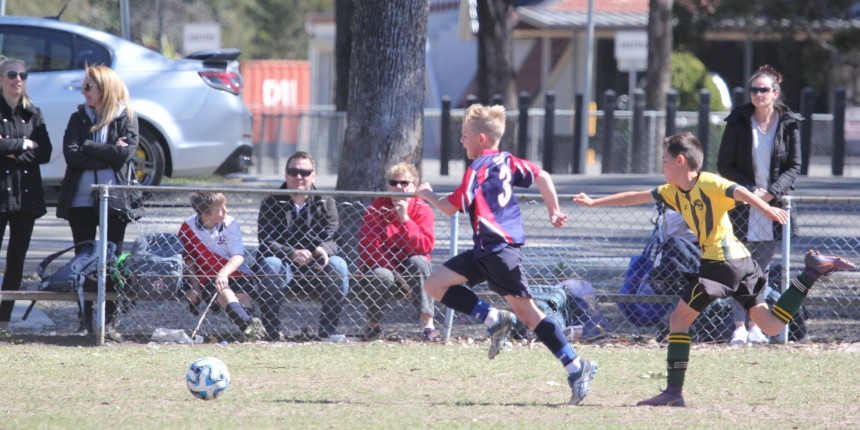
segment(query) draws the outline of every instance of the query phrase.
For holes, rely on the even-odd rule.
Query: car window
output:
[[[30,71],[36,72],[41,71],[68,70],[72,68],[72,39],[70,34],[62,32],[46,30],[28,27],[1,27],[0,32],[0,54],[10,58],[15,58],[23,60]]]
[[[94,66],[95,65],[104,65],[109,67],[111,64],[111,57],[109,51],[102,46],[85,38],[77,36],[76,41],[75,68],[78,69],[84,69],[86,65]]]

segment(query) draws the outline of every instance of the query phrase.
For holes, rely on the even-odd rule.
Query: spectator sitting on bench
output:
[[[345,336],[336,332],[346,292],[342,286],[342,275],[335,266],[346,267],[345,261],[334,255],[339,250],[334,238],[339,225],[337,203],[329,196],[289,195],[268,197],[261,204],[258,221],[259,254],[256,272],[260,279],[261,310],[263,324],[270,340],[280,340],[280,302],[283,298],[283,289],[287,288],[294,292],[312,293],[320,298],[321,304],[318,335],[323,340],[333,342],[345,340]],[[295,152],[287,161],[284,184],[279,189],[300,190],[312,190],[315,178],[315,166],[312,157],[307,152]]]
[[[247,340],[260,340],[266,334],[259,318],[252,317],[252,295],[254,290],[252,272],[244,262],[244,248],[239,223],[232,217],[227,215],[226,197],[220,193],[191,193],[191,202],[196,213],[185,220],[181,227],[178,235],[183,244],[186,262],[190,276],[191,289],[186,292],[186,296],[190,303],[197,304],[202,299],[205,303],[209,303],[213,294],[217,294],[216,303],[226,311],[227,315],[245,334]],[[213,312],[217,309],[213,306]]]
[[[383,197],[374,200],[366,211],[359,236],[359,267],[361,271],[361,296],[367,308],[367,324],[363,340],[373,340],[382,337],[381,322],[384,316],[384,308],[400,287],[404,289],[406,297],[410,299],[420,316],[423,340],[434,341],[436,333],[433,321],[434,304],[432,299],[424,290],[424,282],[431,272],[429,255],[434,247],[434,215],[429,206],[422,200],[414,197],[398,199]],[[386,173],[389,192],[415,193],[418,172],[410,163],[400,163],[390,168]]]

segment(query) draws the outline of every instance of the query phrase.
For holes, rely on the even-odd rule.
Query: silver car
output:
[[[62,138],[70,116],[84,100],[80,93],[85,65],[108,65],[117,72],[129,88],[133,108],[140,121],[140,143],[136,158],[138,162],[138,178],[141,183],[157,185],[164,175],[172,177],[231,173],[243,170],[251,155],[252,117],[240,98],[243,82],[235,59],[239,54],[238,49],[200,52],[181,60],[170,59],[142,46],[104,32],[51,19],[16,17],[0,17],[0,54],[23,60],[29,68],[27,91],[37,107],[41,108],[54,148],[50,163],[42,166],[41,173],[46,186],[58,186],[65,173],[65,162],[62,152]]]

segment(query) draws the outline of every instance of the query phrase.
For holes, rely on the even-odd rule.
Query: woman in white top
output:
[[[762,199],[774,206],[780,206],[779,198],[792,192],[801,164],[799,122],[804,119],[780,102],[782,75],[768,65],[763,65],[750,78],[750,103],[734,108],[728,117],[718,156],[718,171],[721,176],[747,188]],[[758,211],[750,211],[748,205],[740,205],[730,213],[736,237],[746,245],[754,259],[766,275],[782,232],[781,226],[767,219]],[[746,312],[734,299],[731,306],[736,327],[731,343],[759,342],[766,343],[769,339],[750,321],[748,330],[745,326]],[[796,232],[796,223],[792,221],[792,231]]]

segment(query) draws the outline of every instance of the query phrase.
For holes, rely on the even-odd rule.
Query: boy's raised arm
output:
[[[458,209],[448,201],[447,197],[441,197],[434,192],[429,184],[425,182],[419,185],[415,193],[416,197],[423,199],[447,215],[452,215],[458,211]]]
[[[784,224],[788,221],[788,214],[783,209],[770,206],[757,196],[746,189],[746,188],[739,186],[735,188],[734,195],[734,199],[747,203],[761,211],[768,219]]]
[[[623,192],[596,199],[593,199],[584,193],[579,194],[573,198],[573,202],[579,204],[589,207],[602,206],[620,206],[637,205],[647,203],[654,201],[650,190],[638,191]]]
[[[537,175],[535,182],[545,202],[550,218],[551,223],[554,227],[559,228],[563,226],[567,220],[568,216],[560,211],[556,191],[552,180],[550,174],[543,170]]]

